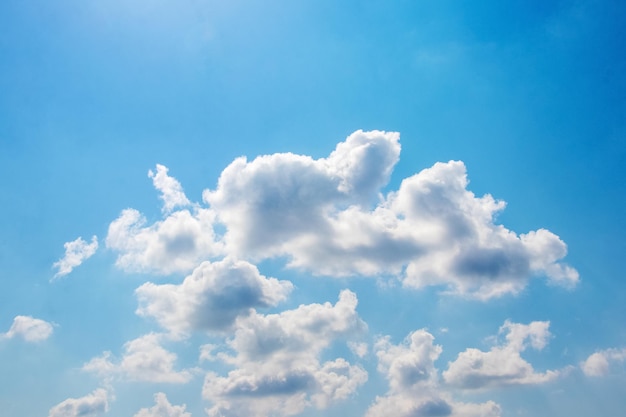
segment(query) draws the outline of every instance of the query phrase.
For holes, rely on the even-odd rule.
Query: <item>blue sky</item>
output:
[[[626,73],[624,5],[617,1],[249,1],[6,1],[0,4],[0,260],[0,407],[6,415],[31,417],[120,416],[142,417],[253,416],[619,416],[626,405],[626,288],[624,280],[626,189]]]

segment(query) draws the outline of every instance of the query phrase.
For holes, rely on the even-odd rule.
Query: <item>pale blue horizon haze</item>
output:
[[[552,417],[621,416],[626,405],[626,238],[626,6],[619,1],[426,1],[165,1],[6,0],[0,4],[0,350],[0,417],[182,417],[357,416]]]

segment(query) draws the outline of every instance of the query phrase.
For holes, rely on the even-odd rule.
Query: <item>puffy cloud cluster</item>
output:
[[[455,402],[446,390],[440,386],[438,372],[434,363],[442,352],[442,348],[434,343],[434,337],[424,329],[412,332],[400,345],[391,344],[389,336],[379,339],[375,346],[376,355],[378,359],[378,370],[384,374],[389,382],[389,393],[385,396],[378,396],[367,412],[365,417],[380,417],[392,415],[400,417],[443,416],[470,417],[499,417],[501,411],[499,406],[491,401],[479,404]]]
[[[255,266],[247,262],[227,258],[216,263],[205,262],[200,265],[179,285],[171,284],[159,285],[148,282],[139,287],[136,291],[139,302],[138,314],[145,317],[152,317],[163,327],[176,335],[186,335],[192,330],[221,331],[230,328],[238,317],[249,315],[253,309],[273,306],[286,298],[293,286],[289,281],[281,281],[261,275]]]
[[[406,287],[442,286],[451,292],[482,299],[518,292],[525,287],[530,277],[544,275],[559,285],[572,286],[578,281],[578,272],[561,261],[567,253],[566,244],[545,228],[519,235],[494,222],[495,216],[506,205],[489,195],[477,197],[469,189],[465,165],[458,160],[437,164],[403,180],[398,190],[382,195],[381,190],[387,183],[400,154],[399,134],[393,132],[371,131],[355,131],[326,158],[314,159],[308,156],[284,153],[261,156],[249,161],[243,157],[235,159],[220,175],[216,189],[203,191],[203,200],[210,208],[191,203],[185,195],[179,182],[168,174],[167,168],[161,165],[149,174],[163,201],[164,219],[149,225],[138,211],[128,208],[110,225],[106,241],[107,247],[118,252],[117,266],[129,271],[166,274],[191,271],[199,262],[228,254],[240,259],[255,260],[285,256],[289,266],[306,269],[316,274],[336,276],[396,274]],[[214,227],[224,228],[223,235],[214,233]]]
[[[27,316],[19,315],[15,317],[11,326],[7,332],[0,335],[5,338],[12,338],[19,337],[28,342],[39,342],[47,339],[53,332],[53,325],[43,320]]]
[[[626,348],[618,349],[612,348],[610,349],[602,350],[595,352],[579,365],[585,375],[594,377],[607,375],[615,367],[620,364],[623,364],[626,359]]]
[[[344,277],[394,275],[407,287],[439,286],[448,292],[484,300],[521,291],[533,276],[544,276],[558,284],[572,287],[578,280],[578,272],[561,261],[567,254],[566,244],[545,228],[519,235],[494,221],[506,204],[488,195],[478,197],[469,190],[465,165],[459,161],[439,163],[403,180],[397,190],[382,194],[401,152],[398,133],[355,131],[327,157],[319,159],[288,153],[261,156],[249,161],[241,156],[222,171],[215,189],[203,191],[203,204],[190,202],[179,183],[162,164],[148,173],[163,202],[161,219],[150,224],[138,210],[126,209],[109,226],[105,245],[118,254],[116,265],[126,271],[160,274],[188,273],[181,283],[157,284],[148,281],[136,289],[138,315],[153,320],[168,333],[151,333],[127,342],[118,360],[109,351],[85,364],[82,369],[97,373],[107,381],[119,377],[129,380],[176,383],[188,383],[197,370],[176,370],[176,354],[165,349],[162,344],[187,339],[196,331],[223,338],[221,343],[202,346],[200,361],[218,361],[232,370],[219,374],[210,370],[204,378],[202,397],[210,403],[207,413],[213,417],[281,416],[298,414],[308,408],[323,409],[354,394],[369,376],[359,364],[325,354],[338,342],[343,342],[359,358],[367,357],[370,345],[357,341],[367,327],[356,312],[357,296],[349,290],[342,291],[336,303],[302,305],[276,314],[262,314],[258,310],[276,306],[290,295],[294,284],[262,275],[252,261],[283,257],[289,267],[306,269],[314,274]],[[487,352],[467,348],[441,375],[434,365],[442,350],[426,330],[417,330],[396,346],[388,336],[377,339],[373,351],[390,386],[386,395],[378,396],[367,412],[367,417],[394,415],[402,417],[432,416],[499,417],[501,408],[491,400],[480,404],[457,402],[450,393],[451,388],[471,389],[544,382],[557,377],[559,371],[536,372],[519,354],[529,347],[542,350],[549,337],[549,322],[534,322],[528,325],[506,322],[500,331],[506,341]],[[134,417],[190,417],[183,406],[171,406],[164,393],[157,393],[154,407],[141,409]],[[68,410],[83,399],[69,399]]]
[[[87,259],[94,255],[98,248],[98,241],[97,236],[93,235],[90,243],[88,243],[80,237],[73,241],[64,243],[65,253],[63,258],[53,264],[53,268],[58,269],[52,280],[62,277],[72,272],[74,268],[80,265]]]
[[[443,374],[443,378],[448,384],[465,389],[495,388],[504,386],[543,383],[553,380],[559,376],[561,372],[554,370],[549,370],[544,373],[535,372],[531,364],[522,358],[520,354],[530,346],[538,351],[545,347],[550,336],[549,327],[549,322],[534,321],[527,325],[507,321],[500,329],[500,334],[506,333],[504,345],[494,346],[487,352],[472,348],[460,353],[455,361],[449,363],[449,367]]]
[[[317,159],[288,153],[262,156],[249,162],[244,158],[237,159],[222,172],[216,190],[203,192],[203,198],[227,229],[224,238],[227,251],[241,257],[256,259],[278,256],[289,256],[289,266],[306,268],[314,273],[332,276],[398,274],[405,286],[417,288],[429,285],[444,285],[451,291],[484,299],[520,291],[532,275],[546,275],[555,282],[569,286],[578,282],[578,272],[559,261],[566,255],[566,246],[555,234],[543,229],[519,235],[494,222],[494,216],[506,206],[489,195],[477,197],[469,190],[465,166],[460,160],[441,163],[403,180],[398,191],[380,195],[381,187],[386,184],[400,153],[398,133],[356,131],[337,147],[328,158]]]
[[[169,403],[168,399],[164,393],[158,393],[154,395],[156,405],[148,409],[149,408],[143,408],[133,416],[136,417],[191,417],[191,413],[185,411],[186,407],[185,405],[179,406],[175,406]]]
[[[108,393],[105,389],[99,388],[92,392],[92,393],[80,398],[70,398],[63,401],[49,410],[48,417],[94,417],[102,414],[108,411],[109,407]]]
[[[248,416],[291,415],[296,414],[311,406],[321,409],[338,400],[342,400],[353,394],[367,379],[367,372],[359,366],[350,364],[343,357],[321,363],[319,357],[321,352],[332,344],[335,340],[355,335],[365,330],[365,325],[356,312],[357,299],[355,294],[346,290],[341,293],[335,306],[329,303],[304,305],[278,314],[263,315],[255,313],[239,322],[234,337],[227,342],[234,354],[218,353],[214,358],[236,367],[226,377],[210,372],[206,376],[202,395],[214,404],[208,411],[210,416],[226,416],[231,417]]]
[[[83,370],[95,373],[106,379],[121,376],[129,380],[170,383],[186,383],[192,378],[192,374],[189,370],[175,371],[175,364],[178,356],[162,347],[161,342],[164,336],[160,334],[151,333],[127,342],[124,346],[124,353],[120,361],[114,363],[111,352],[104,352],[102,356],[94,358],[83,366]]]

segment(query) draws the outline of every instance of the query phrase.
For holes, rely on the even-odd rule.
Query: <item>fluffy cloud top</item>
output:
[[[610,373],[611,369],[619,364],[623,364],[626,359],[626,348],[618,349],[611,349],[601,350],[594,353],[581,363],[580,366],[585,375],[594,377],[606,375]]]
[[[109,407],[108,400],[108,394],[106,390],[100,388],[85,396],[80,398],[71,398],[67,399],[50,409],[48,417],[94,417],[108,411]]]
[[[47,339],[53,332],[53,325],[43,320],[34,318],[30,316],[25,316],[17,315],[14,319],[10,328],[6,333],[2,334],[3,337],[8,338],[20,337],[21,338],[28,342],[39,342]]]
[[[179,285],[172,284],[158,285],[148,282],[139,287],[136,291],[139,302],[138,315],[155,318],[160,325],[169,330],[172,334],[183,335],[193,330],[220,331],[228,329],[238,317],[249,315],[253,308],[263,308],[275,305],[286,298],[293,286],[290,282],[264,277],[255,266],[247,262],[227,258],[216,263],[205,262],[200,265]]]
[[[445,416],[468,417],[499,417],[501,411],[499,406],[491,401],[480,404],[455,402],[449,393],[439,385],[439,375],[434,363],[442,352],[442,348],[434,344],[434,337],[424,329],[412,332],[403,343],[396,345],[392,344],[389,337],[382,337],[375,345],[375,349],[378,360],[378,370],[386,375],[390,388],[387,396],[378,396],[366,413],[366,417],[378,417],[391,416],[408,417]]]
[[[186,383],[192,378],[192,374],[189,370],[175,371],[175,366],[177,355],[165,349],[161,344],[164,335],[151,333],[127,342],[124,346],[124,353],[122,358],[119,362],[115,363],[110,352],[106,352],[101,356],[93,359],[83,366],[83,370],[96,373],[107,379],[117,376],[121,376],[130,380],[169,383]]]
[[[163,393],[158,393],[154,395],[156,405],[148,409],[149,408],[143,408],[133,416],[136,417],[191,417],[191,413],[185,412],[186,405],[178,406],[174,406],[170,404],[165,394]]]
[[[341,357],[320,364],[320,353],[336,340],[361,333],[366,327],[355,311],[357,303],[356,295],[349,291],[343,291],[334,307],[330,303],[305,305],[278,314],[264,315],[255,313],[240,321],[234,336],[228,343],[234,354],[222,353],[215,355],[217,359],[236,367],[225,376],[208,373],[204,383],[203,396],[214,404],[209,411],[209,416],[257,416],[297,414],[309,406],[323,409],[333,402],[346,398],[367,380],[367,374],[360,366],[352,365]]]
[[[94,235],[89,244],[80,237],[73,241],[64,243],[65,253],[63,258],[53,264],[53,268],[58,268],[58,272],[54,275],[53,280],[64,276],[70,273],[76,267],[82,264],[85,260],[94,255],[98,247],[98,243],[97,236]]]
[[[500,328],[500,334],[506,333],[505,341],[503,345],[493,347],[487,352],[472,348],[460,353],[454,362],[449,363],[448,370],[442,373],[444,380],[451,385],[466,389],[494,388],[512,385],[535,384],[547,382],[559,377],[560,371],[549,370],[544,373],[536,373],[531,364],[524,360],[520,354],[529,347],[539,350],[544,348],[550,336],[549,323],[536,321],[527,325],[507,322]]]

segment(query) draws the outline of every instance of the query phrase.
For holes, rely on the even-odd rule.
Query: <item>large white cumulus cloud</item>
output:
[[[382,186],[386,184],[400,153],[398,133],[356,131],[337,147],[328,158],[317,159],[288,153],[262,156],[249,162],[244,158],[237,159],[222,172],[216,190],[203,192],[204,199],[226,227],[225,240],[227,251],[245,258],[258,259],[282,255],[289,257],[289,266],[305,268],[317,274],[338,276],[355,275],[399,274],[405,286],[417,288],[428,285],[443,285],[453,292],[484,299],[520,291],[532,275],[545,275],[553,281],[568,286],[577,283],[578,273],[560,261],[566,254],[566,246],[556,235],[544,229],[519,235],[494,222],[494,216],[506,206],[489,195],[478,197],[469,191],[465,165],[459,161],[440,163],[402,181],[400,189],[383,196],[379,194]]]
[[[179,182],[169,175],[166,167],[157,164],[156,173],[150,172],[154,185],[162,194],[164,218],[149,225],[138,210],[127,209],[110,225],[106,241],[107,247],[119,253],[117,265],[125,270],[166,274],[191,271],[199,262],[226,255],[241,259],[256,260],[285,256],[290,267],[302,268],[319,275],[340,276],[362,275],[369,276],[395,274],[406,287],[441,286],[448,292],[484,299],[520,292],[532,276],[545,276],[552,282],[568,287],[578,283],[578,272],[561,261],[568,251],[565,244],[555,233],[542,229],[519,235],[494,221],[496,216],[506,205],[489,195],[478,197],[468,190],[466,167],[461,161],[438,163],[402,181],[398,190],[382,194],[400,154],[399,134],[393,132],[371,131],[355,131],[326,158],[314,159],[308,156],[284,153],[261,156],[249,161],[243,157],[235,159],[220,175],[216,189],[203,191],[204,207],[187,199]]]
[[[338,339],[347,338],[365,330],[365,326],[356,312],[357,299],[355,294],[346,290],[341,293],[335,306],[329,303],[304,305],[278,314],[263,315],[255,313],[239,322],[234,336],[228,343],[232,353],[219,352],[214,358],[236,367],[224,377],[211,372],[206,375],[203,391],[204,397],[213,403],[208,415],[231,417],[281,415],[291,415],[299,413],[310,406],[322,409],[336,401],[344,399],[353,394],[367,379],[367,373],[360,366],[351,364],[341,357],[321,363],[320,353]]]

